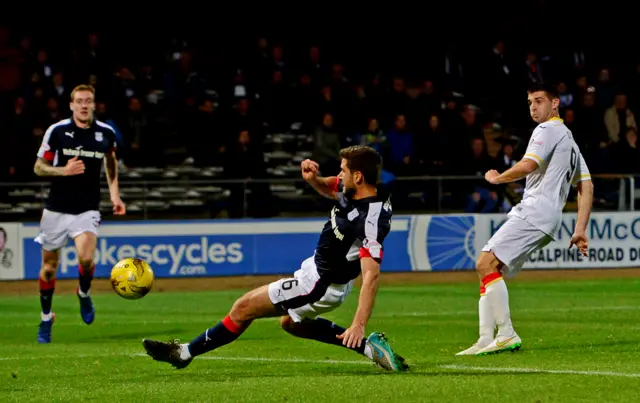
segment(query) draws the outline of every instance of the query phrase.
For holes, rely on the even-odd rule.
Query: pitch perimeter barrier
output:
[[[215,177],[204,179],[173,179],[169,178],[138,180],[134,172],[121,172],[120,189],[121,197],[127,205],[128,219],[141,220],[176,218],[204,219],[215,216],[211,211],[224,210],[235,204],[249,217],[251,195],[254,191],[261,192],[267,187],[279,212],[308,212],[314,208],[315,202],[322,198],[300,178],[224,179]],[[483,175],[459,176],[416,176],[391,178],[396,213],[403,211],[406,215],[427,209],[433,214],[453,213],[463,209],[459,205],[452,210],[450,206],[451,192],[459,185],[469,188],[470,193],[475,185],[486,185]],[[24,222],[39,219],[51,182],[39,182],[0,182],[0,220]],[[634,211],[636,202],[640,197],[640,175],[618,174],[597,174],[592,176],[596,185],[596,204],[600,209],[623,211]],[[112,209],[105,183],[100,210],[108,215]],[[262,190],[255,190],[259,184]],[[455,193],[461,196],[459,189]]]
[[[325,219],[267,219],[263,220],[145,221],[121,223],[107,222],[102,225],[96,253],[96,277],[107,277],[113,265],[122,258],[135,256],[147,260],[152,266],[157,277],[184,277],[277,274],[291,273],[298,268],[303,260],[312,254]],[[429,215],[397,216],[393,218],[392,229],[384,243],[385,250],[382,270],[388,272],[473,270],[477,256],[486,242],[500,227],[506,218],[504,214],[462,214],[458,215]],[[561,228],[556,235],[557,240],[530,258],[524,269],[609,268],[640,267],[640,213],[632,212],[592,213],[588,229],[590,251],[587,257],[580,256],[576,248],[568,249],[569,241],[575,225],[576,214],[565,214]],[[5,244],[0,253],[0,280],[38,279],[41,263],[40,245],[33,240],[38,231],[37,223],[0,223],[7,235]],[[73,245],[70,243],[62,249],[58,278],[76,278],[78,261]]]

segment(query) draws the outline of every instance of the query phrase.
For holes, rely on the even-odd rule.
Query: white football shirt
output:
[[[526,177],[526,183],[523,200],[508,213],[521,218],[555,239],[562,222],[562,213],[568,197],[571,186],[575,186],[581,181],[591,179],[590,173],[570,130],[564,124],[563,119],[553,118],[548,121],[539,124],[533,132],[525,154],[523,158],[530,159],[538,163],[538,168]]]

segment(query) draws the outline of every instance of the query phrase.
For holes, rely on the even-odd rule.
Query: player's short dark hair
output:
[[[557,89],[556,86],[548,84],[535,84],[531,86],[530,86],[527,92],[530,94],[536,92],[541,92],[539,91],[545,92],[545,93],[550,100],[552,100],[555,98],[559,98],[559,94]]]
[[[372,185],[376,185],[378,182],[380,177],[382,166],[382,158],[376,150],[368,146],[358,145],[343,148],[340,152],[340,158],[347,160],[347,166],[351,172],[359,171],[363,174],[365,183]]]

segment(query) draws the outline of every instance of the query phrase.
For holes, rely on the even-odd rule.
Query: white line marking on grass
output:
[[[323,364],[347,364],[372,365],[371,361],[339,360],[321,360],[294,358],[279,358],[257,357],[242,357],[220,356],[201,356],[196,359],[199,360],[234,361],[265,362],[300,363]],[[61,354],[56,356],[52,356],[0,357],[0,361],[36,360],[51,359],[66,359],[89,358],[125,357],[150,357],[146,354],[142,353],[115,353],[113,354],[74,355]]]
[[[570,370],[562,370],[508,367],[484,367],[449,364],[445,365],[438,365],[437,368],[470,371],[477,371],[505,373],[513,372],[520,373],[555,374],[570,375],[601,376],[635,378],[640,378],[640,373],[629,373],[606,371]],[[343,364],[366,365],[372,365],[371,361],[339,360],[321,360],[294,358],[241,357],[219,356],[200,356],[197,360],[230,361],[261,362],[301,363],[318,364]],[[19,360],[33,360],[71,358],[71,359],[80,358],[132,357],[148,357],[148,354],[136,353],[132,354],[128,353],[120,354],[73,355],[44,356],[34,357],[0,357],[0,361]]]
[[[516,313],[558,312],[563,313],[578,311],[603,311],[636,310],[640,310],[640,306],[593,306],[591,307],[583,306],[568,308],[545,308],[511,309]],[[477,314],[477,310],[442,311],[434,311],[430,312],[409,312],[387,313],[374,314],[375,317],[419,317],[442,316],[449,316]]]
[[[640,378],[640,373],[627,373],[604,371],[557,370],[549,370],[528,368],[494,367],[481,367],[458,365],[438,365],[439,368],[464,370],[473,371],[535,373],[579,375],[611,376],[618,377],[623,377]],[[317,360],[309,359],[287,358],[245,357],[213,356],[201,356],[197,359],[228,361],[242,361],[265,362],[305,363],[324,364],[349,364],[372,365],[371,361],[354,361],[332,360]],[[145,354],[136,354],[136,356],[148,356]]]
[[[624,377],[633,378],[640,378],[640,373],[627,373],[604,371],[592,371],[570,370],[552,370],[529,368],[501,367],[480,367],[460,365],[441,365],[438,367],[445,369],[453,369],[469,371],[500,372],[532,373],[549,374],[577,375],[598,376]]]
[[[5,357],[0,357],[0,361],[28,360],[44,360],[63,359],[70,358],[68,359],[87,358],[95,358],[118,357],[131,356],[135,354],[128,354],[124,353],[120,354],[70,354],[60,353],[60,355],[43,356],[39,355],[33,356],[27,356]]]
[[[318,360],[294,358],[279,358],[257,357],[241,357],[219,356],[200,356],[196,359],[201,360],[232,361],[268,362],[297,363],[329,364],[347,364],[372,365],[372,362],[363,361],[335,360]],[[134,354],[134,356],[141,357],[147,357],[147,354]]]

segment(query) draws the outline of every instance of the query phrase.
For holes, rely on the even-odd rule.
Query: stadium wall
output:
[[[149,261],[157,277],[182,277],[277,274],[290,273],[298,268],[302,260],[312,254],[320,231],[325,221],[321,219],[268,219],[270,220],[155,221],[106,223],[102,224],[96,259],[96,277],[107,277],[112,266],[122,258],[136,256]],[[507,217],[501,214],[423,215],[394,217],[391,231],[385,242],[383,272],[473,270],[475,258],[491,235],[496,232]],[[575,214],[565,214],[562,226],[557,235],[557,240],[538,253],[533,254],[525,268],[534,269],[599,268],[639,267],[640,263],[640,213],[593,213],[588,229],[591,250],[588,257],[580,257],[576,249],[567,250],[576,218]],[[6,245],[0,253],[0,280],[37,279],[40,267],[41,249],[33,240],[38,230],[37,224],[0,223],[8,235]],[[59,278],[76,278],[77,257],[71,243],[61,251]]]

